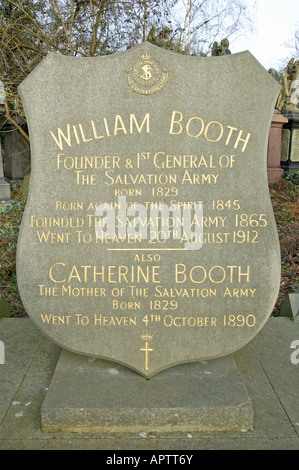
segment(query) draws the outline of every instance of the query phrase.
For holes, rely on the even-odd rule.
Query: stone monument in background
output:
[[[21,226],[17,256],[17,271],[20,294],[28,314],[42,332],[64,349],[42,409],[43,429],[96,429],[143,425],[201,429],[250,429],[252,425],[252,408],[242,380],[232,360],[232,353],[247,344],[261,329],[270,315],[277,297],[280,283],[280,249],[268,188],[266,164],[268,134],[279,86],[249,52],[206,58],[184,56],[144,43],[125,52],[98,58],[70,58],[50,53],[19,87],[28,122],[32,153],[32,168],[29,196]],[[213,369],[210,379],[202,372],[202,360],[208,361]]]
[[[10,201],[10,186],[8,182],[6,181],[4,177],[3,160],[1,144],[1,140],[0,143],[0,204],[2,204]],[[0,123],[5,114],[4,102],[5,100],[5,92],[4,85],[2,81],[0,81]]]
[[[281,76],[273,69],[268,70],[272,75],[281,85],[281,89],[276,104],[277,115],[275,117],[283,126],[282,132],[281,155],[281,167],[285,169],[299,169],[299,61],[292,58],[287,65],[284,74]]]

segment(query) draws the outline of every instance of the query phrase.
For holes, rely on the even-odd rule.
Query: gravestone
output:
[[[297,113],[288,113],[285,115],[289,122],[284,125],[283,133],[285,133],[285,143],[282,149],[284,152],[282,163],[282,167],[289,169],[295,169],[299,167],[299,112]]]
[[[20,90],[28,121],[32,154],[32,167],[29,196],[20,231],[17,255],[17,270],[19,289],[25,307],[33,321],[45,335],[65,349],[63,361],[69,361],[71,353],[109,361],[110,376],[123,365],[152,380],[144,382],[147,392],[160,380],[169,388],[169,367],[229,356],[248,343],[261,329],[270,315],[277,297],[280,279],[280,255],[278,238],[268,190],[266,166],[267,143],[271,120],[279,86],[249,52],[212,58],[190,57],[168,52],[146,42],[128,51],[100,58],[70,58],[50,53],[21,85]],[[62,411],[53,408],[57,392],[47,400],[54,421]],[[66,366],[64,362],[53,378],[57,388]],[[137,375],[131,372],[130,381]]]
[[[291,134],[289,129],[285,129],[283,128],[282,132],[281,151],[281,162],[287,162],[289,158],[290,138],[290,134]]]
[[[295,321],[299,321],[299,289],[296,290],[296,291],[289,294],[287,296],[284,300],[280,307],[280,316],[284,316],[289,317]]]
[[[5,150],[4,154],[5,168],[5,177],[11,182],[21,183],[26,175],[30,172],[31,161],[30,152],[30,147],[29,143],[17,129],[13,124],[7,122],[4,127],[5,135],[4,144]],[[17,116],[16,121],[20,127],[24,127],[24,120]]]
[[[10,186],[7,182],[4,177],[3,160],[2,155],[1,140],[0,143],[0,204],[7,203],[5,202],[10,202]],[[5,100],[5,91],[3,82],[0,79],[0,124],[2,124],[2,118],[5,114],[4,102]]]
[[[3,161],[2,156],[1,141],[0,144],[0,204],[11,202],[10,193],[10,187],[9,183],[5,180],[4,176]]]
[[[291,162],[299,162],[299,129],[294,129],[292,132],[291,146],[290,159]]]

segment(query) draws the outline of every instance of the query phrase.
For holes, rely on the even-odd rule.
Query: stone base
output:
[[[293,293],[288,294],[288,295],[285,299],[281,305],[280,310],[280,316],[284,316],[289,317],[293,320],[299,322],[299,289]]]
[[[268,183],[273,184],[271,183],[275,183],[280,180],[283,175],[284,171],[281,167],[274,168],[270,168],[268,167],[267,171],[268,179]]]
[[[124,366],[111,362],[77,355],[63,349],[41,409],[42,431],[95,432],[145,432],[240,431],[253,430],[253,408],[244,383],[232,357],[228,356],[213,360],[179,365],[162,372],[148,380]]]
[[[272,118],[268,144],[267,166],[268,182],[270,183],[274,183],[278,181],[282,176],[284,171],[280,166],[281,159],[282,139],[282,126],[288,122],[287,118],[280,114],[274,114]]]
[[[10,185],[2,178],[0,178],[0,204],[2,203],[11,202],[10,191]]]

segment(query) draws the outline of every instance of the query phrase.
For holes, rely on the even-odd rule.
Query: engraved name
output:
[[[131,135],[137,133],[150,133],[150,114],[148,111],[144,116],[138,119],[134,113],[132,113],[125,117],[120,114],[110,118],[104,117],[97,120],[92,119],[85,124],[80,123],[74,124],[67,123],[65,130],[58,126],[56,131],[51,130],[49,131],[59,149],[63,150],[66,143],[70,148],[75,144],[79,145],[85,143],[106,138],[115,137],[119,135]],[[207,142],[216,143],[220,141],[226,146],[231,146],[235,149],[240,149],[243,153],[246,149],[251,136],[251,132],[247,132],[232,125],[227,125],[215,120],[207,122],[200,116],[195,115],[188,117],[184,116],[183,112],[178,110],[173,110],[170,119],[168,127],[170,135],[178,135],[185,134],[191,138],[196,138],[203,137]],[[160,114],[157,118],[161,119]]]

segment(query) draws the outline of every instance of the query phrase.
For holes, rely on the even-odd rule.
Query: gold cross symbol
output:
[[[145,351],[145,370],[148,370],[149,366],[149,359],[148,352],[152,351],[154,350],[148,347],[148,342],[145,342],[145,348],[142,348],[139,350],[144,351]]]

